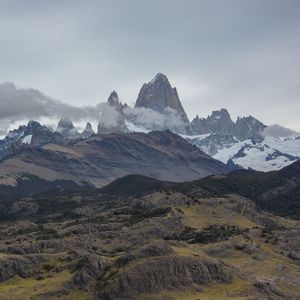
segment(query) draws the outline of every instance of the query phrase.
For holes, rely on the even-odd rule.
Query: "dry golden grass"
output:
[[[43,294],[58,290],[63,288],[65,283],[67,283],[71,278],[72,274],[68,271],[63,271],[54,275],[54,276],[39,280],[32,278],[28,278],[24,279],[17,276],[7,281],[0,284],[0,300],[33,300],[38,299]],[[50,299],[57,299],[59,298],[54,296]],[[75,299],[73,298],[63,298],[66,299]],[[58,299],[63,299],[62,297]]]

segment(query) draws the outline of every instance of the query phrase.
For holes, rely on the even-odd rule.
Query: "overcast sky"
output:
[[[167,75],[172,85],[177,87],[178,93],[191,120],[195,115],[206,116],[212,111],[224,107],[228,109],[234,119],[239,115],[253,115],[268,125],[277,123],[300,131],[300,0],[294,0],[153,0],[149,1],[139,0],[84,0],[80,1],[72,0],[0,0],[0,82],[12,82],[21,87],[37,89],[52,97],[73,105],[92,105],[105,101],[112,90],[116,90],[123,101],[133,104],[143,83],[152,79],[156,73],[161,72]]]

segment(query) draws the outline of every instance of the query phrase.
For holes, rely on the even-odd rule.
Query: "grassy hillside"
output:
[[[90,299],[178,300],[218,299],[255,299],[266,300],[299,299],[300,257],[300,221],[283,218],[258,209],[254,202],[236,193],[228,195],[235,180],[225,181],[227,185],[223,192],[216,190],[223,178],[208,178],[201,181],[180,184],[166,183],[140,176],[127,176],[102,189],[54,195],[47,193],[10,202],[1,208],[0,237],[0,299],[10,300],[49,299]],[[249,177],[255,183],[258,177],[255,172],[244,181],[249,183]],[[238,180],[236,172],[228,177]]]

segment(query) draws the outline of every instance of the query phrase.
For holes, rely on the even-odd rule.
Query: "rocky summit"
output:
[[[135,106],[137,108],[149,108],[155,111],[162,113],[166,113],[166,110],[171,109],[177,114],[182,122],[185,126],[184,131],[180,133],[190,133],[192,132],[189,124],[189,120],[179,98],[176,88],[171,86],[168,79],[165,75],[159,73],[149,82],[144,84],[141,89],[137,98]]]
[[[245,117],[238,117],[236,122],[232,121],[229,112],[223,108],[218,111],[213,111],[211,115],[206,118],[199,118],[198,114],[192,121],[191,124],[193,131],[194,135],[211,133],[224,136],[225,135],[229,135],[243,141],[250,138],[259,141],[261,141],[263,138],[262,134],[267,126],[258,120],[251,116]]]

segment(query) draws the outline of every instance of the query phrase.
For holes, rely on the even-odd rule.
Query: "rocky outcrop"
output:
[[[90,137],[95,134],[95,132],[92,127],[91,123],[88,122],[86,125],[86,127],[82,133],[81,132],[81,137],[85,139]]]
[[[218,111],[213,111],[211,115],[206,118],[199,118],[198,114],[192,121],[191,124],[194,134],[206,134],[211,133],[216,134],[219,136],[231,136],[232,138],[236,138],[242,141],[248,139],[252,139],[256,141],[262,141],[263,137],[262,135],[264,130],[267,126],[266,126],[261,122],[251,116],[247,117],[238,118],[236,122],[233,122],[227,110],[224,108]]]
[[[174,130],[179,132],[177,133],[191,134],[192,132],[187,115],[186,114],[179,98],[176,88],[172,88],[166,76],[160,73],[159,73],[149,82],[144,84],[141,89],[137,98],[135,106],[137,108],[148,108],[163,114],[167,114],[169,110],[173,111],[178,116],[178,120],[183,124],[178,124],[177,129]],[[171,130],[173,128],[167,128]]]
[[[213,111],[211,115],[206,118],[201,118],[197,115],[195,119],[192,120],[191,125],[195,134],[199,134],[214,133],[225,135],[233,135],[233,137],[236,133],[236,128],[235,124],[231,119],[230,115],[226,109],[222,108],[221,110],[217,111]]]
[[[230,282],[232,278],[231,268],[220,262],[210,259],[211,260],[182,256],[166,256],[164,257],[152,258],[142,262],[134,264],[120,273],[112,283],[105,287],[105,292],[101,292],[102,287],[99,294],[99,298],[104,300],[121,299],[140,299],[139,295],[142,293],[148,293],[166,290],[179,290],[190,287],[195,284],[207,284],[215,281],[225,283]]]
[[[264,296],[269,300],[292,300],[293,298],[288,295],[280,290],[276,285],[271,282],[265,281],[257,281],[254,285],[257,290]]]
[[[63,144],[65,140],[62,135],[56,132],[52,132],[50,129],[45,126],[42,126],[39,122],[30,120],[27,125],[22,125],[17,129],[10,131],[4,139],[0,140],[0,160],[10,155],[13,155],[19,152],[24,147],[30,146],[39,147],[49,143],[59,144]]]
[[[260,142],[264,139],[262,135],[264,131],[267,126],[263,124],[263,123],[251,116],[247,116],[249,117],[241,117],[243,118],[238,117],[236,124],[237,137],[241,140],[245,140],[250,138],[254,140],[256,142]]]
[[[74,276],[73,277],[73,282],[81,287],[87,285],[91,279],[96,279],[100,277],[104,272],[107,268],[109,264],[107,260],[105,258],[95,254],[88,254],[86,255],[81,257],[77,263],[75,267],[76,272]]]
[[[22,277],[26,277],[29,273],[30,269],[44,261],[44,260],[43,256],[39,255],[32,255],[22,256],[12,255],[10,256],[2,255],[0,261],[0,282],[4,281],[16,275],[18,275]]]
[[[117,111],[121,111],[123,108],[123,107],[122,103],[120,103],[118,95],[116,91],[113,91],[110,95],[107,101],[108,104],[116,109]]]

